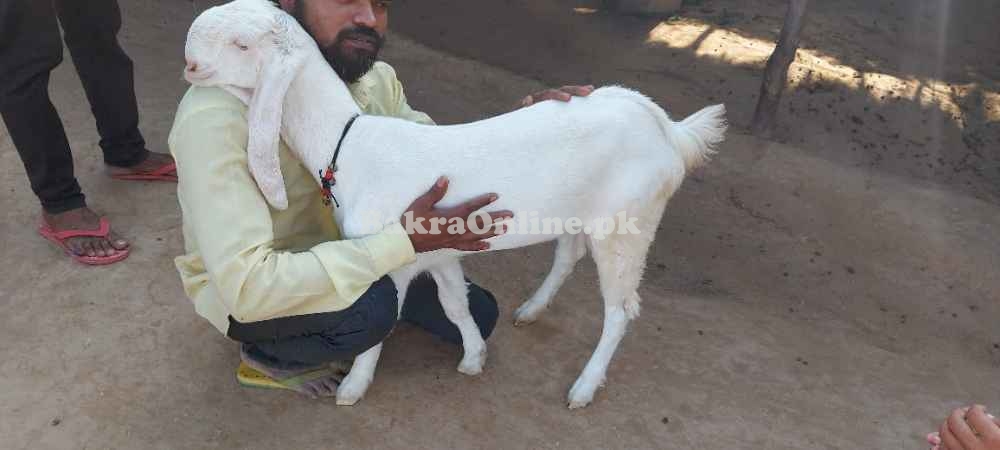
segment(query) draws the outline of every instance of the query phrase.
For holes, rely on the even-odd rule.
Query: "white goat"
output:
[[[667,202],[681,184],[687,171],[703,162],[725,135],[724,105],[709,106],[679,123],[672,122],[663,110],[641,94],[618,87],[605,87],[567,103],[549,101],[480,122],[451,126],[425,126],[394,118],[360,116],[342,142],[333,194],[340,205],[333,211],[345,237],[354,238],[371,234],[398,220],[409,204],[441,175],[449,176],[450,186],[442,206],[452,206],[483,192],[499,192],[499,200],[490,207],[512,210],[519,216],[537,212],[541,218],[576,219],[593,231],[624,213],[641,233],[626,235],[621,223],[602,239],[592,233],[547,235],[510,232],[492,239],[491,250],[510,249],[557,239],[554,265],[537,292],[515,311],[515,324],[533,323],[589,248],[596,263],[605,307],[604,327],[597,348],[567,396],[570,409],[590,404],[630,320],[640,313],[638,290],[647,252]],[[223,87],[249,104],[249,166],[269,204],[280,209],[288,206],[277,155],[279,134],[320,183],[320,173],[328,166],[347,123],[361,112],[346,87],[324,59],[310,36],[289,16],[265,0],[238,0],[203,12],[190,27],[186,49],[187,79],[194,85]],[[400,307],[412,278],[426,270],[438,284],[441,305],[462,333],[464,355],[457,370],[470,375],[482,372],[487,348],[468,310],[467,289],[459,259],[466,252],[443,250],[419,254],[416,262],[390,274],[399,291]],[[358,356],[337,392],[337,404],[355,404],[370,386],[382,344]]]

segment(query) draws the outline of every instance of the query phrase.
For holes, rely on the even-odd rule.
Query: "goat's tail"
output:
[[[665,137],[671,146],[679,152],[688,170],[705,164],[711,155],[715,153],[715,147],[723,141],[727,126],[725,116],[726,110],[723,104],[708,106],[696,112],[680,122],[674,122],[663,109],[648,97],[640,93],[624,88],[616,86],[599,89],[595,94],[621,96],[636,100],[656,118]]]
[[[687,169],[691,169],[705,164],[711,155],[715,153],[715,147],[723,141],[727,125],[725,117],[726,107],[722,104],[706,107],[692,114],[679,123],[673,122],[668,119],[665,124],[665,131],[673,147],[680,153]]]
[[[715,147],[723,141],[728,127],[725,116],[726,110],[723,104],[708,106],[696,112],[680,122],[675,122],[671,120],[665,110],[648,97],[638,92],[618,86],[607,86],[595,91],[592,96],[602,96],[624,98],[637,102],[656,118],[665,137],[670,145],[679,152],[688,170],[705,164],[711,155],[715,153]]]

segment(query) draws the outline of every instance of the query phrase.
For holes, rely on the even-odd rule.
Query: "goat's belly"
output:
[[[551,234],[520,234],[516,230],[507,234],[489,239],[491,250],[504,250],[525,247],[550,241],[559,237],[559,235]]]

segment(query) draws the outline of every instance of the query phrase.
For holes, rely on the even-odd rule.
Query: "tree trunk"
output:
[[[786,84],[788,68],[795,58],[804,21],[808,0],[790,0],[778,42],[775,49],[769,58],[765,70],[759,99],[751,126],[751,132],[756,135],[761,136],[769,134],[774,126],[782,92]]]

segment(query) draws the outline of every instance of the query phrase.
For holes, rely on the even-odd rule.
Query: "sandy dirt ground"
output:
[[[978,198],[995,200],[1000,191],[1000,56],[1000,34],[994,25],[1000,21],[1000,2],[957,0],[842,0],[811,3],[798,59],[789,72],[795,90],[786,95],[776,139],[840,163],[948,185]],[[421,42],[450,53],[496,65],[552,86],[579,82],[623,84],[640,89],[680,116],[689,113],[709,102],[726,102],[733,123],[742,127],[750,123],[763,67],[779,33],[787,0],[688,0],[676,16],[664,18],[621,17],[604,10],[602,0],[415,1],[398,0],[394,27]]]
[[[946,40],[937,39],[937,12],[923,2],[818,2],[804,40],[803,61],[792,67],[796,91],[789,93],[775,143],[746,136],[739,129],[749,121],[765,46],[778,32],[782,2],[693,1],[675,18],[616,17],[595,1],[396,1],[391,42],[384,57],[398,69],[412,104],[445,123],[465,122],[506,111],[522,96],[545,86],[577,82],[620,83],[642,89],[679,118],[711,102],[726,102],[734,128],[710,166],[691,175],[668,208],[653,247],[642,288],[643,312],[625,337],[593,406],[575,412],[565,409],[564,396],[597,342],[603,315],[593,267],[585,258],[539,323],[519,329],[510,325],[511,312],[541,283],[551,261],[551,245],[468,258],[469,277],[497,293],[502,313],[484,374],[474,379],[455,372],[461,350],[401,324],[387,343],[374,384],[361,404],[348,408],[278,392],[243,389],[233,380],[238,348],[196,315],[181,289],[171,258],[181,253],[180,214],[172,185],[119,183],[103,177],[93,120],[69,60],[54,73],[51,89],[75,151],[79,178],[93,205],[134,241],[135,251],[125,264],[89,269],[70,262],[34,233],[38,209],[10,140],[0,127],[0,182],[6,266],[0,274],[0,449],[87,448],[422,448],[923,449],[922,439],[951,408],[974,401],[1000,407],[1000,282],[995,275],[1000,262],[998,189],[997,78],[996,2],[953,1]],[[152,148],[161,151],[184,85],[180,78],[184,32],[205,2],[122,0],[126,26],[121,37],[136,66],[143,130]]]

